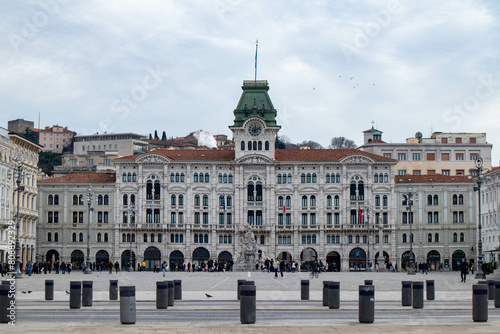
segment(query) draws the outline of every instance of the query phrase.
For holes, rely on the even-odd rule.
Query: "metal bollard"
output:
[[[427,300],[435,300],[435,287],[434,280],[426,280],[426,296]]]
[[[402,281],[402,306],[412,306],[412,282],[410,281]]]
[[[332,281],[329,282],[328,297],[328,305],[329,309],[339,309],[340,307],[340,282]]]
[[[156,308],[159,309],[167,309],[168,307],[168,285],[167,281],[157,281],[156,284]]]
[[[172,281],[165,281],[168,285],[168,290],[167,294],[168,306],[174,306],[174,282]]]
[[[109,300],[118,300],[118,280],[110,280],[109,293]]]
[[[423,308],[424,306],[424,300],[423,295],[424,289],[424,285],[422,281],[414,281],[412,285],[413,291],[412,290],[413,298],[412,302],[414,310],[416,308]]]
[[[70,284],[70,308],[73,309],[79,309],[81,308],[82,290],[82,282],[78,281],[71,281]]]
[[[135,290],[135,286],[121,286],[119,290],[120,292],[120,320],[121,324],[135,324],[136,320],[136,303]]]
[[[328,306],[328,301],[329,285],[330,281],[323,281],[323,306]]]
[[[82,298],[82,306],[92,306],[93,294],[93,281],[83,281]]]
[[[358,314],[360,323],[374,323],[374,295],[375,287],[372,285],[359,285],[359,307]]]
[[[301,280],[301,300],[309,300],[309,280]]]
[[[488,289],[488,281],[486,280],[479,280],[477,284],[483,284],[487,286]],[[488,295],[489,293],[489,288],[488,290]]]
[[[6,280],[3,280],[2,283],[2,285],[9,285],[10,287],[10,281]]]
[[[373,280],[364,280],[365,285],[373,285]]]
[[[180,280],[174,280],[174,300],[182,300],[182,281]]]
[[[495,281],[495,300],[494,304],[495,308],[500,308],[500,281]]]
[[[240,322],[243,324],[254,324],[256,321],[256,285],[242,285],[240,288]]]
[[[495,280],[487,280],[488,284],[488,299],[491,300],[495,300]]]
[[[488,286],[485,284],[473,284],[473,309],[472,313],[474,322],[486,322],[488,318]]]
[[[54,281],[52,280],[45,280],[45,300],[53,300],[54,298]]]
[[[238,280],[237,281],[237,300],[240,300],[240,288],[246,280],[240,280],[242,279]]]
[[[11,311],[14,316],[16,311],[15,304],[11,306],[11,300],[15,302],[15,295],[10,293],[11,289],[10,282],[4,280],[0,286],[0,323],[7,323],[12,320],[8,317],[11,315]],[[4,283],[7,282],[8,284]]]

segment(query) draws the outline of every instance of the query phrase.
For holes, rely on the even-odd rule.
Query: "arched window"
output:
[[[453,205],[457,205],[458,203],[458,197],[455,193],[452,198],[452,203]]]
[[[307,236],[307,244],[311,244],[311,236],[309,233]]]
[[[303,195],[305,196],[302,196],[302,207],[307,207],[307,196]]]
[[[172,194],[174,195],[171,195],[171,205],[176,205],[176,195]]]
[[[129,195],[125,194],[123,196],[123,205],[128,205],[128,196]]]
[[[154,200],[160,200],[160,183],[157,179],[154,183]]]
[[[78,197],[75,193],[75,195],[73,195],[73,205],[78,205]]]
[[[330,183],[330,175],[328,172],[326,175],[326,183]]]
[[[223,179],[223,183],[228,183],[228,175],[225,173],[224,172]]]
[[[223,236],[221,233],[219,236],[219,243],[222,244],[223,242]]]
[[[277,179],[277,183],[280,184],[282,183],[282,175],[280,174],[278,174]]]
[[[83,233],[79,233],[79,242],[83,242]]]
[[[84,205],[84,202],[83,195],[79,195],[79,200],[78,198],[79,203],[77,204],[81,205]]]
[[[231,174],[229,174],[228,178],[228,182],[231,183],[233,183],[233,175]]]
[[[175,236],[175,242],[178,243],[179,243],[179,234],[176,233]]]
[[[302,235],[302,244],[306,244],[307,240],[306,239],[306,235]]]
[[[135,182],[137,181],[137,174],[134,172],[132,175],[132,181]]]
[[[457,242],[458,240],[458,238],[457,233],[453,233],[453,242]]]
[[[205,176],[205,183],[209,183],[210,182],[210,178],[208,173],[206,173]]]
[[[387,195],[383,195],[383,205],[384,207],[388,206],[388,197]]]
[[[54,201],[53,203],[53,195],[49,195],[48,198],[48,205],[53,205]]]
[[[229,194],[226,198],[226,205],[229,207],[233,206],[232,205],[232,198]]]
[[[143,242],[147,242],[148,241],[148,237],[147,233],[144,233],[143,238]]]
[[[98,195],[98,205],[102,205],[103,203],[103,196],[102,195]]]
[[[270,146],[269,141],[265,141],[265,149],[267,152],[270,148]]]
[[[279,196],[278,199],[278,208],[282,208],[284,204],[283,196]]]
[[[336,175],[336,183],[340,183],[340,175],[338,172]]]
[[[317,177],[316,173],[313,173],[312,176],[312,183],[317,183]]]
[[[172,243],[176,242],[175,241],[175,235],[172,233],[170,237],[171,244]]]
[[[312,237],[312,241],[311,239],[312,243],[312,244],[316,244],[316,234],[313,234]]]
[[[148,200],[152,200],[153,198],[153,184],[151,180],[148,180],[146,184],[146,199]]]
[[[180,243],[183,243],[183,235],[182,232],[179,236],[180,239],[179,240]]]
[[[384,175],[384,183],[388,183],[389,182],[388,179],[388,175],[386,172]]]
[[[463,205],[464,203],[464,197],[461,193],[458,198],[458,203],[459,205]]]
[[[310,198],[310,205],[311,207],[315,207],[316,205],[316,198],[313,194]]]
[[[127,242],[131,242],[131,236],[129,232],[127,235]]]
[[[219,173],[218,176],[218,182],[221,183],[223,182],[222,173]]]
[[[375,197],[375,206],[378,207],[380,206],[380,197],[381,196],[377,195]]]
[[[180,206],[183,206],[183,196],[181,193],[178,197],[178,202]]]
[[[351,244],[353,243],[353,236],[350,234],[348,237],[348,243]]]
[[[134,242],[135,242],[135,233],[132,233],[131,237],[131,241]]]
[[[427,205],[432,205],[432,195],[428,195],[427,198]]]
[[[170,182],[175,182],[175,173],[172,172],[170,175]]]
[[[196,206],[200,206],[200,197],[199,195],[195,195],[194,200],[194,205]]]
[[[359,181],[358,186],[358,200],[364,200],[364,183],[363,181]]]
[[[194,182],[198,182],[199,181],[198,174],[199,173],[194,173],[193,180]]]
[[[136,195],[132,194],[130,196],[130,202],[131,204],[135,204],[135,196]]]
[[[250,141],[248,141],[248,150],[252,150],[252,142]]]
[[[108,237],[108,233],[104,233],[104,242],[108,242],[109,241]]]
[[[262,142],[260,141],[258,141],[258,150],[262,150]]]
[[[357,235],[355,237],[355,242],[358,243],[360,242],[360,237],[361,236]]]
[[[309,173],[307,173],[307,183],[311,183],[311,174]]]
[[[241,143],[241,150],[244,151],[245,149],[245,143],[243,140]]]
[[[435,233],[435,237],[434,241],[437,242],[439,242],[439,233]]]
[[[208,195],[203,195],[203,206],[208,206]]]
[[[208,243],[207,244],[209,243],[209,238],[208,234],[205,234],[204,237],[204,243]]]
[[[376,172],[374,175],[374,183],[378,183],[378,175]]]
[[[462,231],[460,234],[460,242],[464,242],[464,234]]]
[[[366,244],[367,244],[367,236],[365,233],[363,236],[363,243]]]
[[[181,176],[180,182],[185,182],[185,174],[183,173],[180,174]]]
[[[263,244],[261,245],[265,244],[265,237],[266,236],[262,235],[260,237],[260,244]]]
[[[180,182],[180,173],[177,172],[175,175],[175,182]]]
[[[97,242],[102,242],[102,237],[101,233],[98,233],[97,236]]]
[[[340,197],[337,195],[335,195],[334,200],[334,205],[335,207],[339,207],[340,205]]]
[[[48,232],[47,236],[47,240],[48,242],[52,242],[52,236],[51,232]]]
[[[385,244],[389,243],[389,236],[390,235],[386,234],[384,236],[384,243],[387,243]]]
[[[404,234],[402,236],[402,243],[407,243],[407,236],[408,235]]]
[[[438,205],[438,195],[434,195],[433,200],[433,205]]]
[[[122,175],[122,182],[127,182],[127,175],[128,174],[124,173]]]
[[[331,195],[328,195],[327,198],[327,204],[325,204],[329,207],[333,206],[332,205],[332,199]]]
[[[128,234],[124,233],[122,235],[122,242],[127,242],[127,235]]]
[[[155,236],[152,232],[151,234],[150,238],[151,236],[151,241],[149,242],[153,242],[151,243],[155,242]]]
[[[301,176],[301,183],[305,183],[306,182],[306,178],[305,173],[302,173]]]
[[[289,208],[291,207],[291,196],[286,196],[285,203],[286,207]]]
[[[350,200],[356,200],[356,183],[355,181],[351,181],[350,186]]]
[[[253,141],[253,150],[256,151],[257,149],[257,141]]]
[[[77,235],[78,234],[74,233],[72,235],[72,241],[75,242],[77,241]]]
[[[131,182],[132,181],[132,177],[130,171],[127,175],[127,182]]]
[[[432,242],[432,233],[428,233],[428,241],[429,243]]]

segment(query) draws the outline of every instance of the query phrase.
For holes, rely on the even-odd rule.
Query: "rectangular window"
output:
[[[200,214],[199,212],[195,212],[194,219],[194,223],[196,224],[200,224]]]
[[[429,175],[433,175],[436,174],[435,171],[436,170],[427,170],[427,174]]]
[[[458,213],[459,212],[455,211],[453,213],[453,223],[458,223]]]
[[[464,213],[465,212],[461,211],[459,213],[459,223],[464,223]]]
[[[203,215],[203,224],[209,224],[209,219],[208,212],[204,212]]]
[[[283,214],[279,214],[278,217],[278,224],[279,226],[283,226],[284,224],[284,218]]]
[[[441,160],[443,161],[447,161],[451,160],[449,158],[449,153],[441,153]]]
[[[74,211],[73,214],[73,224],[79,223],[78,222],[78,212]]]
[[[100,211],[98,213],[98,217],[97,221],[98,219],[98,224],[102,224],[103,222],[103,213],[104,212]]]
[[[388,214],[389,213],[385,212],[383,214],[383,224],[386,225],[388,224]]]
[[[109,222],[109,212],[105,211],[103,212],[104,216],[104,224],[108,224]]]
[[[421,159],[421,154],[419,153],[413,153],[412,155],[412,159],[416,161],[422,160]]]
[[[412,173],[414,175],[421,175],[421,170],[413,170]]]
[[[442,174],[448,176],[450,175],[450,170],[446,169],[447,170],[442,170]]]
[[[229,225],[233,224],[232,223],[232,213],[227,213],[226,216],[226,223]]]
[[[307,215],[308,214],[304,213],[302,215],[302,224],[303,226],[307,226]]]
[[[84,218],[83,211],[81,211],[77,214],[79,214],[78,218],[78,222],[81,223],[83,223]]]
[[[258,210],[256,212],[256,225],[260,225],[259,226],[263,225],[262,215],[262,211]]]
[[[390,153],[383,153],[383,157],[391,159],[392,158],[392,154]]]
[[[456,153],[456,160],[459,161],[463,161],[464,159],[464,153]]]
[[[448,143],[448,139],[447,141],[448,138],[441,138],[441,143],[443,144],[447,144]]]
[[[310,225],[316,225],[316,215],[315,213],[311,213],[310,216]]]
[[[470,153],[470,160],[477,160],[479,154],[477,153]]]
[[[286,217],[286,224],[287,226],[291,226],[291,214],[287,213],[285,219]]]
[[[171,214],[171,224],[176,224],[176,214],[177,213],[173,212]]]
[[[331,213],[327,213],[327,225],[332,225],[333,221],[332,220],[332,215]]]
[[[110,166],[111,164],[111,160],[109,159],[105,159],[104,162],[104,166]]]
[[[470,145],[471,144],[475,144],[476,142],[476,138],[475,137],[471,137],[469,140]]]
[[[439,214],[438,212],[434,212],[434,223],[437,224],[439,223]]]
[[[427,161],[434,161],[435,159],[435,153],[427,153]]]
[[[398,153],[398,160],[402,161],[406,160],[406,153]]]
[[[54,214],[54,223],[58,223],[58,216],[59,212],[55,211]]]
[[[147,223],[151,224],[153,221],[152,213],[152,209],[147,209],[146,212],[146,223]]]
[[[53,223],[53,212],[51,211],[49,211],[48,214],[47,222],[49,223]]]
[[[406,175],[406,170],[398,170],[398,175]]]
[[[247,221],[249,225],[253,225],[254,223],[254,211],[248,211],[248,216]]]
[[[334,224],[336,225],[340,225],[340,213],[335,213],[334,216]]]
[[[464,175],[465,171],[463,170],[456,170],[456,175],[459,176],[464,176],[465,174]]]
[[[462,138],[460,137],[456,137],[455,139],[455,143],[460,144],[462,143]]]

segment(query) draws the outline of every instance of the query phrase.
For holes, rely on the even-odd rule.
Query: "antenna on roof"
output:
[[[256,41],[255,61],[255,79],[254,79],[256,83],[257,75],[257,61],[258,45],[258,38]]]

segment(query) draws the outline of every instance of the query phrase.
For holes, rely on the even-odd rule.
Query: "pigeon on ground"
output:
[[[212,298],[213,296],[206,293],[205,294],[207,298]]]
[[[70,294],[70,293],[67,289],[66,292],[65,290],[66,294]]]
[[[28,292],[26,291],[22,291],[23,294],[26,294]]]
[[[29,294],[33,292],[32,291],[28,291]]]

